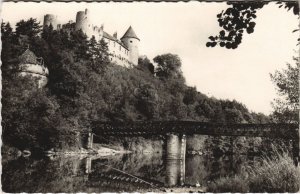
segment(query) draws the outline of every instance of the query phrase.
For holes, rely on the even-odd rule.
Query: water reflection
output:
[[[165,167],[166,171],[165,182],[165,186],[170,186],[183,185],[184,183],[184,178],[185,174],[182,173],[182,163],[183,161],[179,159],[167,159],[166,161],[166,165]]]
[[[219,177],[236,174],[245,166],[249,164],[249,159],[245,156],[236,156],[238,155],[217,157],[194,155],[187,155],[185,162],[185,169],[182,171],[182,160],[167,160],[162,153],[155,153],[151,154],[131,154],[110,156],[102,158],[57,157],[51,160],[48,158],[37,159],[29,158],[20,158],[3,164],[2,183],[4,192],[125,192],[123,191],[132,192],[142,188],[150,191],[152,187],[171,186],[184,184],[189,185],[194,185],[198,183],[202,186],[206,186],[209,181],[212,181]],[[255,157],[251,162],[255,161]]]

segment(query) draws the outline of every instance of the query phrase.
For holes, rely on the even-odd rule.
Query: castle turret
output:
[[[89,29],[88,31],[89,26],[87,25],[90,25],[89,18],[89,13],[88,9],[85,9],[85,11],[81,11],[77,12],[76,19],[75,31],[76,30],[82,30],[83,32],[84,33],[88,35],[89,33]]]
[[[52,14],[47,14],[44,16],[44,20],[43,27],[52,25],[53,29],[53,30],[57,30],[57,16],[56,16]]]
[[[138,64],[139,50],[139,44],[140,40],[135,33],[132,27],[130,26],[121,39],[121,40],[129,50],[129,61],[134,64],[136,65]]]

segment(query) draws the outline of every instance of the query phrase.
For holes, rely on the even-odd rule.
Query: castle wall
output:
[[[129,56],[129,50],[127,49],[122,45],[119,42],[105,38],[104,40],[106,41],[108,45],[108,49],[110,54],[110,60],[115,63],[118,64],[126,66],[129,66],[131,62],[130,63]]]
[[[74,23],[70,21],[68,24],[59,25],[59,30],[61,25],[61,30],[65,31],[69,33],[73,31],[82,30],[82,32],[86,34],[88,38],[95,37],[96,41],[98,41],[103,38],[108,44],[108,48],[110,56],[109,57],[111,62],[128,67],[132,65],[138,65],[138,54],[139,56],[138,50],[139,40],[134,38],[125,38],[121,41],[117,40],[117,37],[113,37],[112,36],[110,40],[110,35],[104,36],[103,26],[99,27],[91,24],[89,18],[89,12],[86,8],[85,11],[81,11],[77,12],[76,17],[76,22]],[[55,16],[51,14],[47,14],[44,18],[44,26],[52,24],[57,30],[57,21]]]
[[[75,30],[75,25],[77,24],[73,23],[71,22],[73,21],[69,21],[69,23],[65,24],[63,24],[61,30],[63,30],[63,31],[68,33],[69,34],[73,31]]]
[[[103,34],[104,34],[103,28],[96,26],[92,25],[88,25],[88,29],[86,34],[90,39],[93,35],[95,37],[96,41],[98,41],[102,39],[103,38]]]

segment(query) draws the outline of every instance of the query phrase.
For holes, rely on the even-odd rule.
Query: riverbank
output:
[[[85,157],[90,156],[101,157],[118,154],[122,154],[131,153],[131,151],[125,150],[120,148],[112,147],[107,146],[99,144],[94,144],[93,148],[89,149],[80,148],[77,150],[55,150],[53,149],[39,153],[37,154],[40,155],[45,155],[49,157],[60,156],[78,156]],[[20,157],[28,157],[31,155],[31,151],[26,149],[22,150],[12,147],[6,145],[2,145],[1,152],[2,158],[2,162],[13,160],[14,160]]]
[[[93,148],[88,149],[80,148],[79,150],[73,151],[52,151],[54,150],[47,151],[44,153],[48,156],[55,155],[59,155],[76,156],[80,155],[85,156],[89,155],[98,156],[105,156],[119,154],[130,153],[130,151],[122,149],[117,149],[101,145],[102,144],[93,144]]]

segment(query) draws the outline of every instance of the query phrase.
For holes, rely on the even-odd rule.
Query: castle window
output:
[[[129,42],[132,43],[132,40]]]
[[[115,41],[114,43],[114,48],[115,46]]]
[[[119,46],[120,52],[121,50],[121,46]]]

